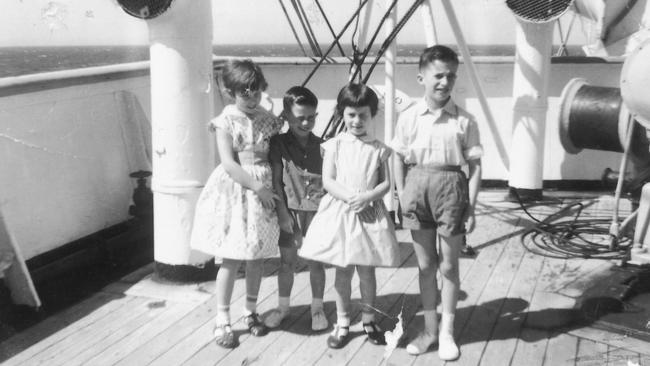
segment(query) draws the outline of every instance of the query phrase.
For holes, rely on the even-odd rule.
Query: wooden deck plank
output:
[[[318,365],[340,365],[347,364],[367,339],[362,328],[360,317],[361,311],[361,301],[358,285],[353,294],[352,301],[353,306],[350,316],[352,323],[350,331],[354,336],[344,348],[336,350],[324,347],[325,351],[321,353],[321,357],[313,364]],[[398,297],[389,295],[401,292],[413,276],[406,270],[402,270],[399,268],[376,268],[376,274],[377,290],[376,307],[384,312],[390,308],[396,301]],[[414,256],[411,245],[401,245],[402,261],[402,265],[406,264],[412,266],[414,265]],[[378,352],[384,352],[381,347],[375,346]],[[358,282],[358,276],[354,277],[353,282]],[[326,334],[323,338],[323,345],[325,345]],[[291,364],[291,358],[286,364]]]
[[[112,322],[115,316],[121,316],[131,311],[132,306],[137,306],[145,301],[141,299],[124,298],[116,300],[115,306],[108,306],[109,310],[98,312],[97,317],[91,316],[92,320],[88,323],[84,322],[62,330],[60,335],[55,334],[51,341],[47,340],[42,347],[40,343],[35,347],[36,351],[32,352],[28,351],[29,357],[25,359],[21,358],[13,359],[6,364],[13,364],[15,361],[17,365],[25,362],[29,364],[39,364],[50,358],[75,345],[75,343],[86,340],[79,335],[87,335],[95,333],[96,330],[106,326]]]
[[[512,306],[511,302],[507,297],[512,283],[519,268],[526,250],[519,244],[518,237],[512,237],[504,243],[504,253],[496,264],[474,309],[465,327],[457,338],[460,347],[464,356],[457,361],[458,365],[477,365],[481,359],[485,348],[495,327],[501,316],[502,308]]]
[[[587,339],[581,338],[578,343],[577,353],[575,361],[575,366],[596,366],[605,365],[607,362],[608,345],[604,343],[595,342]]]
[[[613,347],[626,349],[640,354],[642,358],[650,358],[650,343],[631,337],[594,328],[587,326],[568,330],[567,333],[578,337],[588,339],[596,342],[605,343]]]
[[[201,318],[202,323],[192,325],[193,330],[184,337],[180,339],[151,362],[152,365],[179,365],[194,357],[203,357],[211,362],[211,360],[220,358],[229,351],[220,347],[213,343],[214,311],[216,305],[212,308],[203,308],[201,309],[208,312],[208,316]],[[233,329],[237,335],[243,335],[244,339],[246,334],[240,316],[245,303],[245,278],[236,279],[234,293],[241,295],[237,298],[233,297],[230,305]],[[265,266],[265,272],[267,275],[263,277],[260,288],[258,297],[258,301],[262,301],[271,294],[273,288],[277,286],[277,281],[275,276],[269,276],[267,271],[269,266]]]
[[[417,262],[414,252],[409,259],[405,262],[401,268],[397,269],[389,280],[389,282],[378,290],[377,307],[392,317],[387,317],[377,313],[377,320],[380,327],[384,330],[394,329],[397,321],[397,316],[402,309],[406,289],[410,287],[414,282],[417,284]],[[361,341],[351,346],[359,345],[356,350],[348,345],[346,348],[347,354],[345,360],[348,365],[378,365],[381,361],[385,351],[385,347],[374,345],[367,341],[362,329],[362,324],[359,323],[356,328],[359,328],[361,335],[357,338]],[[323,357],[320,361],[320,365],[331,359]],[[332,359],[335,363],[338,360]],[[407,301],[413,301],[412,298]]]
[[[311,301],[311,289],[309,279],[309,272],[308,268],[304,268],[301,272],[296,275],[294,279],[294,286],[291,297],[292,312],[297,312],[283,322],[284,327],[271,332],[265,336],[261,337],[253,337],[249,336],[242,344],[218,360],[216,364],[228,365],[258,362],[260,357],[271,345],[274,341],[296,328],[296,331],[304,334],[311,331],[311,317],[309,314],[307,322],[301,315],[309,312]],[[277,306],[277,281],[272,295],[267,298],[267,300],[259,304],[260,313],[263,314]],[[333,278],[334,272],[334,268],[328,268],[326,272],[326,278],[329,277]],[[194,358],[191,362],[187,362],[186,365],[201,365],[198,359]],[[294,323],[298,319],[303,319],[303,323]],[[282,329],[288,326],[292,327],[287,330]],[[277,349],[273,349],[272,353],[276,353]],[[326,287],[328,282],[326,279]]]
[[[100,292],[52,316],[0,343],[0,363],[5,361],[9,364],[17,364],[23,362],[76,331],[91,324],[130,300],[120,296]]]
[[[633,363],[640,364],[640,357],[639,353],[631,351],[625,349],[612,346],[608,346],[608,355],[607,366],[628,366],[630,363],[635,364]]]
[[[544,361],[544,365],[551,366],[573,366],[576,362],[578,341],[578,337],[571,336],[564,333],[556,333],[550,338],[548,343]]]
[[[126,338],[130,338],[131,335],[147,325],[156,321],[161,315],[170,315],[165,304],[160,302],[148,302],[145,311],[134,317],[129,317],[127,321],[119,327],[108,332],[100,339],[81,352],[76,354],[72,357],[64,359],[60,364],[66,366],[89,365],[97,365],[89,361],[98,355],[102,353],[115,344]]]
[[[138,298],[128,307],[124,307],[104,318],[99,322],[95,323],[93,327],[89,327],[68,337],[61,342],[57,343],[50,351],[37,355],[39,363],[50,365],[64,365],[77,355],[106,338],[112,333],[121,329],[137,318],[148,310],[148,300]]]
[[[84,364],[97,366],[112,365],[120,361],[128,354],[132,352],[186,315],[191,311],[196,308],[196,304],[186,303],[167,303],[167,309],[154,318],[140,326],[134,331],[108,347],[105,347],[103,351],[92,358],[84,362]]]

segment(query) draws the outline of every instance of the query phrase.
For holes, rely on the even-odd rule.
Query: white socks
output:
[[[454,340],[454,321],[455,315],[451,313],[443,313],[441,319],[439,341],[439,348],[438,352],[441,360],[449,361],[457,359],[460,355],[459,349]]]

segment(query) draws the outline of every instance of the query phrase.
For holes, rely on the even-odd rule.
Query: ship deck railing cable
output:
[[[368,1],[369,0],[362,0],[359,6],[354,13],[346,23],[325,52],[320,58],[317,63],[312,70],[305,79],[301,85],[301,86],[305,86],[313,76],[318,69],[332,50],[336,45],[347,29],[359,14]]]
[[[404,15],[397,23],[395,27],[386,38],[377,52],[374,60],[365,76],[362,80],[362,83],[367,83],[374,69],[386,51],[397,35],[412,16],[424,0],[415,0],[411,6]],[[341,132],[344,128],[340,116],[334,114],[330,119],[322,135],[323,138],[330,138]],[[354,80],[357,72],[360,72],[360,67],[357,67],[351,79]],[[371,47],[367,47],[364,53],[366,57]],[[386,14],[390,14],[389,10]]]
[[[610,260],[624,260],[628,258],[633,242],[625,236],[617,238],[618,245],[612,248],[608,244],[612,238],[608,228],[612,220],[608,218],[581,218],[585,206],[580,202],[571,203],[542,220],[537,219],[528,210],[515,190],[513,191],[521,208],[530,219],[537,224],[521,234],[521,241],[525,248],[532,253],[552,258],[564,259],[577,258],[590,258]],[[558,220],[575,210],[571,219],[560,221]]]
[[[330,32],[333,37],[336,44],[340,52],[343,57],[347,57],[341,45],[337,39],[336,38],[336,34],[332,26],[321,5],[319,1],[320,0],[314,0],[314,1],[318,8]]]
[[[308,18],[307,14],[302,4],[302,0],[293,0],[297,4],[297,8],[301,16],[304,20],[307,27],[307,30],[314,44],[318,57],[322,56],[322,50],[318,41],[315,33]]]
[[[311,35],[305,23],[307,20],[303,18],[301,13],[296,2],[296,0],[289,0],[292,5],[305,34],[305,35],[314,55],[318,57],[322,57],[322,54],[319,54],[319,51],[314,41],[311,37]]]
[[[283,0],[278,0],[284,13],[296,41],[299,47],[302,51],[304,55],[305,56],[311,58],[315,61],[314,57],[309,56],[300,39],[295,28],[287,10],[283,2]]]

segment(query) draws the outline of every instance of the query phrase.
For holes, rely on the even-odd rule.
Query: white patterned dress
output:
[[[301,247],[298,253],[301,257],[342,267],[350,265],[380,266],[391,267],[398,266],[401,261],[399,248],[393,224],[382,198],[370,203],[375,213],[373,221],[362,221],[349,204],[334,197],[328,193],[322,198],[317,212],[310,225]],[[378,172],[382,165],[388,158],[391,150],[381,142],[369,136],[357,137],[347,133],[342,133],[320,145],[324,150],[333,152],[336,170],[336,181],[348,188],[360,192],[371,190],[378,184]]]
[[[278,246],[279,228],[275,209],[267,209],[263,207],[257,195],[251,190],[243,187],[234,181],[219,164],[210,176],[199,198],[197,203],[191,242],[191,247],[219,258],[250,260],[278,256]],[[253,115],[244,114],[233,105],[227,105],[220,115],[210,122],[214,127],[228,133],[233,138],[233,149],[243,169],[255,179],[261,181],[268,187],[272,188],[271,169],[268,160],[269,142],[271,137],[280,131],[283,122],[267,111],[259,107]]]

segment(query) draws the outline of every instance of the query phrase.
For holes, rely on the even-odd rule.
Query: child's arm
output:
[[[216,132],[217,145],[222,167],[231,178],[245,188],[253,190],[258,195],[262,205],[266,208],[275,208],[275,200],[280,198],[269,189],[265,187],[263,183],[252,178],[237,162],[234,157],[234,153],[232,141],[232,136],[227,132],[217,127]]]
[[[475,209],[478,192],[480,187],[482,172],[481,159],[474,159],[468,161],[469,174],[469,180],[468,184],[469,192],[469,206],[465,216],[465,228],[467,233],[473,231],[475,224]]]
[[[356,194],[352,198],[350,202],[351,207],[358,213],[362,221],[368,222],[375,220],[375,216],[374,211],[370,211],[366,210],[372,202],[380,199],[390,190],[389,167],[388,159],[381,163],[381,165],[378,170],[378,183],[372,190]]]
[[[347,188],[336,181],[336,169],[334,155],[336,153],[330,150],[326,150],[323,159],[322,174],[323,186],[326,191],[335,198],[336,198],[349,204],[349,202],[354,193]]]
[[[393,157],[393,167],[395,183],[398,196],[399,198],[403,191],[405,183],[406,171],[406,166],[403,160],[401,154],[395,153]]]
[[[276,204],[276,212],[277,212],[280,229],[291,234],[293,231],[293,219],[288,210],[284,193],[283,180],[283,166],[282,159],[275,144],[276,140],[272,139],[271,142],[270,161],[272,172],[272,180],[273,190],[281,197]]]

